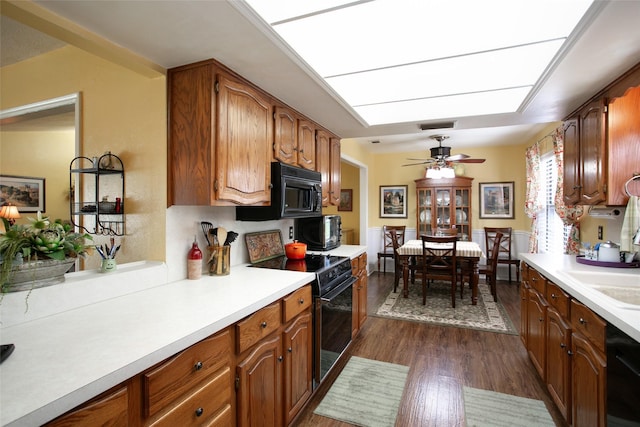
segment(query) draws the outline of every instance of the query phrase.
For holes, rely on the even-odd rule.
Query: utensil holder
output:
[[[225,246],[212,246],[208,247],[209,253],[210,255],[208,264],[209,266],[209,275],[226,275],[230,274],[230,252],[231,246],[227,245]]]
[[[101,263],[100,269],[100,273],[108,273],[116,270],[117,268],[117,264],[115,259],[103,259]]]

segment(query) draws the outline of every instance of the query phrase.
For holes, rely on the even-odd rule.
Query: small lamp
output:
[[[15,220],[21,218],[21,216],[18,210],[17,206],[9,204],[4,206],[0,209],[0,217],[6,219],[9,225],[12,226],[15,224]]]

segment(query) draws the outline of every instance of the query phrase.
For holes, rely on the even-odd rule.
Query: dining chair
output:
[[[422,263],[421,267],[422,275],[422,283],[423,305],[426,305],[426,294],[428,281],[439,280],[450,281],[451,285],[452,307],[455,308],[455,300],[457,280],[457,263],[456,254],[457,236],[435,236],[421,235],[422,245]]]
[[[486,267],[479,269],[479,274],[484,274],[486,278],[485,280],[489,286],[495,302],[497,300],[497,293],[496,280],[497,266],[498,264],[500,251],[496,249],[499,248],[504,235],[500,232],[497,232],[492,239],[493,245],[489,251],[488,260]]]
[[[503,238],[499,247],[498,264],[505,264],[508,266],[509,274],[509,282],[511,283],[512,279],[511,270],[511,266],[514,265],[516,269],[516,280],[518,284],[520,281],[520,261],[516,258],[512,258],[512,227],[484,227],[485,233],[485,241],[487,253],[487,258],[491,258],[491,253],[490,248],[494,247],[493,241],[497,233],[499,232],[503,234]]]
[[[388,258],[395,259],[391,237],[390,231],[393,230],[396,232],[397,237],[399,246],[403,245],[405,241],[405,234],[406,226],[399,226],[383,225],[383,250],[377,254],[378,270],[378,275],[380,274],[381,258],[383,262],[383,272],[386,273],[386,259]]]

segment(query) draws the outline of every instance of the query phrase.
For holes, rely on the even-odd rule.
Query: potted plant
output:
[[[58,283],[64,280],[64,276],[78,257],[85,257],[94,247],[86,244],[85,240],[93,240],[90,235],[73,232],[73,226],[68,222],[64,222],[59,219],[52,223],[38,211],[37,218],[28,218],[31,224],[25,225],[10,225],[5,221],[6,232],[0,235],[0,284],[2,293],[33,289]]]

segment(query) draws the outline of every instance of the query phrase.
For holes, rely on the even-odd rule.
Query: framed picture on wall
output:
[[[380,218],[407,218],[407,192],[408,186],[404,185],[398,186],[380,186]]]
[[[45,178],[26,177],[6,175],[0,175],[0,205],[11,204],[17,206],[20,212],[42,212],[46,211],[45,200]]]
[[[482,219],[514,219],[514,182],[489,182],[487,183],[479,183],[480,210],[479,217]]]
[[[352,189],[341,189],[340,196],[340,202],[338,207],[338,211],[352,211],[353,209],[352,205],[353,191]]]

